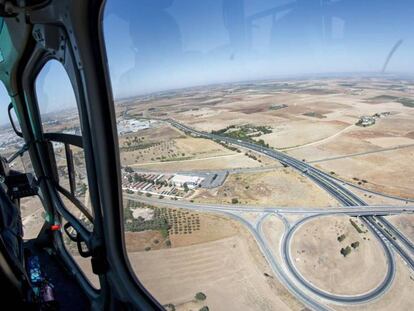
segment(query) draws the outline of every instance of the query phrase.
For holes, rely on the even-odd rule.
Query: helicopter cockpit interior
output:
[[[4,310],[164,310],[168,311],[251,310],[414,310],[414,240],[413,155],[414,141],[413,0],[0,0],[0,298]]]
[[[10,121],[10,137],[20,141],[18,150],[4,150],[0,162],[0,282],[2,286],[3,305],[10,309],[35,310],[105,310],[160,309],[159,305],[137,281],[125,258],[121,230],[122,223],[120,187],[119,162],[112,95],[109,85],[107,67],[101,23],[104,1],[68,1],[30,0],[26,1],[3,1],[0,5],[0,77],[8,94],[9,102],[1,104],[2,114],[8,114]],[[66,72],[74,91],[79,118],[81,131],[71,134],[45,131],[45,120],[41,119],[36,93],[35,78],[49,60],[57,61]],[[21,201],[36,196],[44,209],[44,218],[38,220],[40,231],[31,239],[23,239],[20,212]],[[91,204],[87,207],[76,197],[82,189],[77,189],[75,179],[79,177],[72,156],[73,152],[83,152],[88,176],[81,176],[87,186]],[[68,253],[63,241],[69,241],[80,257],[88,261],[98,281],[99,289],[90,283]],[[62,155],[67,163],[65,171],[69,184],[63,185],[59,181],[53,144],[61,144]]]

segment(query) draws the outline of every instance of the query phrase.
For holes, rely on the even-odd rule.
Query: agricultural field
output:
[[[133,113],[160,118],[172,118],[196,129],[251,141],[282,150],[295,157],[312,163],[327,171],[335,171],[338,175],[350,181],[355,177],[369,182],[366,186],[372,190],[409,197],[412,189],[414,172],[402,174],[404,172],[411,172],[412,167],[404,160],[412,156],[414,143],[412,121],[414,110],[411,104],[414,99],[414,88],[409,80],[389,80],[377,78],[351,78],[337,79],[324,79],[285,81],[269,81],[211,86],[212,87],[186,89],[150,99],[136,99],[130,108]],[[374,125],[367,127],[356,126],[361,116],[378,116]],[[211,165],[216,168],[218,164],[207,161],[204,166]],[[189,168],[194,164],[201,168],[203,164],[188,162]]]
[[[121,137],[120,142],[121,159],[122,165],[138,168],[151,169],[158,169],[162,171],[201,170],[234,168],[247,167],[255,167],[267,165],[273,162],[259,155],[254,156],[244,153],[242,149],[225,144],[201,138],[196,138],[189,136],[166,124],[158,124],[156,127]]]
[[[231,174],[220,188],[204,190],[206,189],[197,190],[191,199],[198,202],[253,205],[266,206],[315,207],[322,207],[337,206],[337,202],[316,185],[312,183],[306,178],[290,168],[279,168],[270,171],[253,173],[248,172],[244,173]]]

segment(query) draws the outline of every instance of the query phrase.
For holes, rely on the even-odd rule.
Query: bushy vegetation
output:
[[[147,149],[156,146],[158,146],[162,143],[157,142],[139,143],[134,143],[130,141],[127,140],[124,145],[124,146],[120,148],[120,151],[123,152],[129,152],[138,150]]]
[[[174,304],[167,304],[162,307],[164,307],[166,311],[175,311],[176,309]]]
[[[197,292],[195,296],[196,300],[203,301],[208,297],[202,292]]]
[[[209,310],[208,306],[203,306],[203,307],[198,310],[200,311],[209,311]]]
[[[351,243],[351,247],[355,249],[358,247],[359,247],[360,244],[359,241],[354,241],[356,242]]]
[[[233,146],[225,142],[218,140],[213,140],[217,143],[229,150],[234,151],[239,153],[242,151],[236,147]]]
[[[341,234],[341,235],[337,237],[337,239],[340,243],[341,242],[346,238],[346,235],[345,234]]]
[[[133,216],[133,212],[130,207],[126,207],[124,212],[125,226],[125,231],[138,232],[149,230],[156,230],[160,231],[163,237],[167,237],[170,226],[166,217],[159,215],[154,214],[154,218],[150,220],[146,220],[141,217],[135,218]]]
[[[412,108],[414,108],[414,99],[406,98],[400,98],[396,101],[398,102],[404,106]]]
[[[198,214],[186,210],[163,207],[157,207],[145,204],[146,203],[137,202],[129,200],[124,212],[125,226],[126,231],[131,231],[136,232],[148,230],[156,230],[160,231],[163,237],[167,239],[170,234],[190,234],[196,231],[200,230],[200,219]],[[145,220],[139,216],[136,220],[133,216],[133,208],[148,208],[154,210],[153,218],[150,220]],[[168,238],[165,242],[167,246],[171,246],[171,242]]]
[[[355,222],[351,219],[349,219],[351,224],[352,224],[352,225],[357,231],[357,232],[361,234],[361,233],[365,233],[364,232],[356,223],[357,222]]]
[[[347,248],[341,248],[340,253],[345,257],[350,254],[352,250],[350,246],[345,247]]]
[[[252,137],[258,137],[262,135],[272,133],[272,128],[265,126],[257,126],[248,124],[248,125],[237,126],[235,125],[231,125],[223,129],[218,130],[210,132],[213,134],[223,136],[240,140],[249,141],[247,142],[258,144],[265,147],[269,147],[269,145],[265,143],[262,139],[256,141]]]

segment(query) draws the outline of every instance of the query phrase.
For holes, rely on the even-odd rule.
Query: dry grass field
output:
[[[290,155],[309,161],[318,161],[320,167],[328,171],[332,170],[351,181],[354,177],[369,180],[367,186],[371,189],[408,197],[411,196],[414,172],[407,159],[413,156],[413,148],[406,147],[414,143],[413,108],[414,88],[412,81],[375,78],[349,78],[337,79],[323,79],[280,81],[265,81],[252,83],[220,85],[181,90],[156,96],[136,99],[130,103],[133,112],[143,115],[166,118],[167,116],[200,130],[209,131],[222,129],[230,125],[241,125],[250,124],[272,127],[272,133],[259,136],[254,139],[262,139],[271,146],[285,150]],[[382,113],[390,113],[377,119],[375,124],[366,128],[353,125],[364,115],[371,116]],[[375,151],[379,152],[362,155],[355,154]],[[389,148],[400,148],[404,148],[388,151],[382,151]],[[352,155],[343,159],[333,158]],[[215,167],[216,163],[206,163]]]
[[[222,145],[207,139],[199,138],[188,136],[165,123],[158,123],[153,127],[136,133],[125,135],[120,138],[121,153],[121,162],[123,166],[129,166],[139,168],[160,170],[161,171],[180,171],[226,169],[233,169],[251,167],[260,167],[276,163],[264,156],[256,155],[257,161],[247,156],[242,148],[231,150]]]
[[[297,230],[292,238],[290,251],[292,260],[299,271],[305,278],[315,286],[331,293],[346,295],[352,295],[361,294],[375,288],[384,279],[386,272],[386,259],[381,246],[374,236],[369,232],[359,234],[350,222],[350,218],[345,216],[328,216],[311,220],[305,223]],[[341,249],[348,246],[352,250],[346,257],[340,253]],[[362,230],[366,230],[357,219],[351,218]],[[359,242],[359,246],[355,248],[350,246],[355,242]],[[338,240],[343,234],[343,241]]]
[[[178,310],[194,310],[194,304],[199,308],[203,306],[195,301],[194,296],[197,292],[203,292],[208,297],[203,303],[213,310],[300,310],[304,308],[272,277],[268,277],[263,274],[270,273],[253,240],[244,234],[238,234],[231,237],[187,247],[182,247],[149,252],[141,252],[129,253],[129,257],[133,267],[143,284],[164,304],[174,304]]]
[[[150,128],[121,135],[119,139],[121,165],[163,172],[227,170],[248,168],[257,169],[273,166],[279,162],[254,154],[246,154],[246,150],[187,135],[159,119],[171,118],[201,131],[225,133],[230,125],[232,129],[267,127],[270,131],[251,133],[243,138],[277,149],[346,180],[373,190],[413,199],[414,171],[414,86],[412,81],[387,78],[317,78],[310,80],[279,80],[216,85],[163,92],[124,100],[116,107],[119,118],[155,118]],[[167,228],[149,228],[125,232],[126,247],[131,265],[141,281],[162,304],[173,304],[178,311],[198,310],[205,305],[214,310],[306,310],[272,273],[252,235],[239,222],[223,216],[182,210],[168,215],[175,223]],[[335,294],[348,295],[362,294],[376,287],[385,277],[386,265],[382,247],[370,232],[358,233],[347,216],[326,216],[304,223],[292,237],[291,256],[299,272],[316,287]],[[297,207],[326,207],[339,205],[327,193],[307,178],[289,168],[280,167],[273,170],[230,173],[224,184],[216,189],[198,189],[190,199],[196,202]],[[379,299],[366,304],[349,306],[331,305],[334,310],[413,310],[414,276],[396,255],[397,274],[389,290]],[[25,238],[34,237],[41,226],[42,212],[39,202],[29,198],[21,203]],[[263,223],[264,235],[276,259],[280,262],[279,245],[284,228],[282,220],[270,215]],[[413,215],[389,216],[393,224],[414,242]],[[77,131],[78,118],[69,118],[49,126],[50,131]],[[81,151],[74,149],[75,154],[78,185],[86,182]],[[358,191],[354,191],[369,204],[400,204],[395,202]],[[64,152],[62,146],[56,151],[61,182],[66,184]],[[91,271],[90,260],[76,257],[78,263],[94,284],[98,281]],[[355,125],[362,116],[375,116],[375,124],[365,127]],[[203,292],[207,297],[203,302],[195,299],[196,292]],[[287,219],[292,223],[299,220],[302,215],[288,215]],[[243,215],[254,224],[258,215]],[[87,192],[78,196],[82,201],[89,202]],[[351,218],[362,228],[361,221]]]
[[[161,239],[154,231],[132,232],[125,233],[129,259],[134,270],[140,280],[149,291],[163,304],[173,304],[177,310],[197,310],[206,304],[212,310],[303,310],[303,306],[286,290],[272,274],[255,241],[248,231],[237,222],[223,216],[198,213],[201,223],[200,229],[190,234],[170,235],[172,246],[158,249],[142,250],[147,245],[153,245],[154,239]],[[91,274],[89,261],[79,258],[75,259],[92,281],[96,281]],[[197,301],[194,297],[197,292],[203,292],[207,297],[205,301]]]
[[[381,298],[366,304],[350,306],[332,305],[332,308],[339,311],[351,311],[355,310],[362,311],[387,311],[391,310],[406,311],[410,311],[414,309],[414,301],[412,295],[414,291],[414,275],[407,268],[400,257],[396,255],[396,275],[390,288]]]
[[[388,216],[387,219],[388,220],[410,240],[414,242],[414,215],[410,214],[401,214],[403,215],[398,215]]]
[[[263,222],[262,226],[263,234],[266,240],[268,246],[276,260],[281,264],[282,260],[280,253],[280,249],[282,237],[285,231],[285,226],[281,219],[274,215],[269,215]]]
[[[165,172],[194,171],[201,171],[233,169],[243,168],[258,167],[265,166],[239,153],[227,155],[209,157],[193,159],[173,161],[159,162],[151,162],[139,164],[135,164],[131,165],[132,167]]]
[[[201,202],[218,203],[232,203],[232,199],[237,199],[238,203],[251,205],[305,207],[321,207],[336,206],[337,202],[333,199],[324,191],[305,177],[290,168],[282,168],[267,172],[231,174],[220,188],[205,190],[207,189],[197,190],[196,194],[192,197],[195,201]]]

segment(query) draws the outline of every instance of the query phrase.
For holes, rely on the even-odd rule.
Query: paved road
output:
[[[225,213],[229,216],[237,220],[241,223],[245,225],[252,234],[270,266],[274,273],[278,278],[288,289],[292,293],[301,301],[307,306],[308,306],[315,310],[327,311],[330,310],[320,303],[313,299],[309,297],[294,284],[286,274],[283,269],[278,263],[275,259],[271,251],[262,237],[264,235],[259,232],[263,232],[259,228],[261,221],[254,227],[251,223],[247,221],[243,218],[235,214],[231,213]]]
[[[391,234],[396,236],[399,241],[401,241],[404,246],[412,253],[414,253],[414,244],[407,238],[398,231],[389,221],[384,218],[380,217],[379,221],[383,226],[387,228]]]
[[[339,214],[356,215],[371,215],[377,213],[384,215],[406,213],[414,213],[414,207],[399,207],[389,206],[373,207],[369,206],[351,207],[341,207],[324,209],[312,208],[307,209],[301,208],[288,208],[284,207],[278,208],[265,208],[234,205],[205,204],[180,201],[151,198],[135,195],[124,194],[125,197],[131,200],[142,202],[159,206],[165,206],[188,209],[206,212],[221,213],[229,216],[237,220],[243,224],[251,231],[268,262],[274,272],[290,291],[300,298],[305,304],[315,307],[317,302],[305,295],[289,278],[272,254],[267,244],[263,234],[262,223],[265,218],[270,215],[275,215],[283,220],[287,232],[282,238],[282,257],[289,270],[302,286],[314,294],[331,301],[343,303],[361,303],[369,301],[376,298],[385,292],[389,287],[395,275],[395,265],[394,258],[387,247],[382,244],[388,260],[388,268],[384,280],[373,290],[362,295],[346,296],[331,294],[315,287],[304,279],[294,266],[289,252],[291,239],[298,227],[305,222],[317,217]],[[263,215],[257,223],[255,228],[239,214],[244,212],[255,212]],[[284,217],[280,214],[311,214],[311,216],[306,217],[291,227]],[[317,310],[323,309],[319,303]]]
[[[222,141],[261,153],[277,160],[285,165],[290,166],[305,175],[316,183],[334,197],[339,202],[344,206],[346,206],[351,210],[350,206],[367,206],[367,204],[346,188],[331,178],[331,176],[311,166],[307,163],[298,160],[283,153],[257,144],[231,138],[198,131],[177,122],[171,119],[162,120],[168,122],[173,126],[187,133],[200,137],[208,138],[217,141]],[[371,228],[374,235],[383,246],[388,266],[387,278],[380,286],[363,296],[353,296],[353,298],[341,297],[330,297],[333,301],[342,302],[346,301],[351,303],[354,298],[356,302],[367,301],[376,298],[386,290],[390,284],[392,279],[388,276],[393,275],[395,269],[395,265],[390,244],[392,245],[406,262],[410,265],[410,257],[399,245],[396,241],[388,236],[383,227],[379,226],[371,214],[360,215],[362,220],[366,223],[367,227]],[[300,290],[296,287],[290,288],[291,284],[283,279],[287,287],[294,291],[302,301],[313,301],[307,296],[303,296],[295,292]],[[297,277],[297,279],[300,283],[311,291],[315,290],[309,287],[309,283],[302,279]],[[262,248],[262,242],[258,242],[267,257],[266,252],[266,248]],[[295,276],[295,271],[290,266],[290,270]],[[321,295],[326,299],[328,293],[326,293]],[[313,293],[321,294],[317,289]],[[312,303],[308,303],[309,306],[315,307]],[[288,253],[285,248],[284,257]],[[383,217],[379,216],[376,218],[380,219]],[[318,310],[321,308],[316,306]]]
[[[241,140],[213,134],[198,131],[177,122],[171,119],[167,119],[166,121],[175,127],[185,132],[198,136],[221,141],[236,145],[261,153],[278,160],[283,164],[290,166],[310,178],[339,202],[345,206],[367,205],[365,202],[339,183],[332,179],[330,175],[318,169],[313,167],[307,163],[298,160],[281,152],[253,143]],[[410,265],[410,268],[414,270],[414,263],[410,255],[406,253],[393,238],[389,238],[383,228],[370,216],[362,216],[363,221],[368,224],[369,222],[369,227],[374,228],[374,234],[379,241],[384,244],[384,247],[389,247],[385,240],[395,248],[402,257],[404,261]],[[377,217],[380,219],[381,215]]]
[[[218,141],[222,141],[261,153],[278,160],[283,164],[290,166],[305,175],[316,183],[344,206],[367,205],[366,203],[349,190],[333,180],[331,176],[315,168],[304,162],[298,160],[281,152],[253,143],[231,138],[203,132],[198,131],[179,123],[171,119],[166,120],[175,127],[185,132],[196,136],[203,137]],[[395,268],[390,243],[403,259],[414,271],[414,266],[411,264],[412,260],[409,254],[406,253],[394,239],[390,238],[381,226],[370,216],[362,216],[361,218],[372,231],[374,235],[383,246],[386,258],[389,265],[389,270],[394,271]],[[374,293],[372,297],[377,297],[377,293]],[[369,296],[365,299],[371,299]]]
[[[284,262],[289,268],[289,269],[300,282],[311,292],[323,298],[333,301],[343,303],[364,303],[380,296],[390,287],[395,275],[395,262],[390,249],[382,244],[387,260],[387,271],[384,279],[377,287],[370,291],[361,295],[356,295],[348,296],[331,294],[316,287],[306,280],[296,268],[292,260],[290,252],[290,247],[291,239],[298,228],[304,223],[314,218],[322,216],[320,215],[316,215],[304,218],[292,226],[282,240],[282,254]]]
[[[188,203],[180,201],[155,199],[149,199],[142,196],[123,194],[126,198],[140,202],[159,205],[172,206],[179,208],[183,208],[206,212],[220,213],[236,220],[244,225],[251,233],[255,239],[259,247],[274,273],[279,279],[288,289],[294,295],[307,306],[308,306],[315,310],[328,311],[328,309],[320,303],[309,297],[292,282],[278,263],[273,256],[262,236],[254,226],[248,221],[236,213],[241,211],[242,209],[221,208],[217,206],[208,206],[208,205],[201,207],[196,204]]]
[[[414,213],[414,206],[364,206],[317,208],[289,207],[268,207],[245,205],[240,205],[201,203],[196,203],[179,200],[160,199],[152,197],[148,197],[140,195],[125,194],[124,192],[123,197],[129,199],[159,206],[173,206],[179,208],[193,209],[199,211],[208,211],[244,212],[271,213],[292,214],[313,214],[322,215],[343,214],[351,216],[382,215],[395,215],[403,213]]]
[[[352,187],[360,190],[366,192],[376,195],[401,201],[408,202],[414,202],[414,199],[400,197],[387,194],[375,191],[356,185],[351,182],[346,181],[337,177],[330,175],[330,178],[344,184],[348,185]]]

